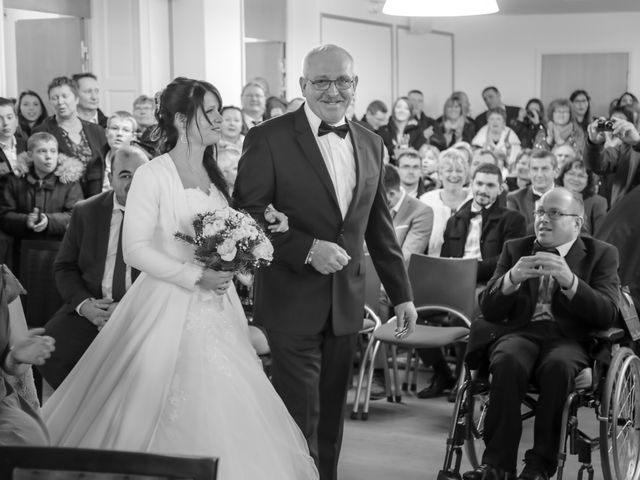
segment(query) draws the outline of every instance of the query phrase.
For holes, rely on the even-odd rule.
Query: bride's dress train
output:
[[[124,297],[103,329],[66,380],[46,403],[43,410],[53,445],[219,457],[219,477],[223,480],[265,479],[292,480],[317,479],[317,472],[308,451],[305,439],[266,377],[248,338],[247,325],[239,299],[232,286],[222,297],[196,288],[199,269],[190,263],[191,249],[173,238],[175,231],[192,232],[191,221],[195,213],[225,207],[226,201],[214,187],[208,194],[196,189],[183,189],[172,161],[167,154],[138,169],[128,197],[123,244],[127,261],[144,271]]]

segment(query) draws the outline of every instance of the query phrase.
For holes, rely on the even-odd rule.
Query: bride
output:
[[[207,82],[177,77],[162,93],[157,114],[158,124],[166,140],[165,153],[137,169],[128,197],[123,233],[123,248],[126,263],[142,271],[82,359],[45,405],[43,412],[53,445],[219,457],[219,479],[234,480],[264,478],[284,480],[317,479],[318,474],[302,434],[268,380],[249,341],[247,322],[231,280],[234,274],[206,269],[192,262],[193,248],[173,238],[176,231],[193,234],[193,215],[227,206],[226,184],[212,157],[204,151],[220,139],[222,98],[216,88]]]

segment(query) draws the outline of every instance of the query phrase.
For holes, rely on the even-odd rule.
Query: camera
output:
[[[614,121],[610,119],[599,119],[597,122],[596,127],[596,131],[600,132],[613,131],[614,125]]]

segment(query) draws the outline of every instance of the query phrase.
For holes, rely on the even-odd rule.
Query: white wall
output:
[[[495,84],[501,90],[503,99],[507,104],[522,105],[530,98],[540,96],[540,81],[541,55],[547,53],[596,53],[629,52],[629,89],[636,94],[640,93],[640,35],[637,30],[640,23],[640,13],[614,13],[610,14],[574,14],[558,15],[488,16],[433,20],[434,29],[452,32],[455,37],[455,90],[465,90],[469,95],[473,110],[476,114],[486,109],[481,97],[481,90],[488,85]]]
[[[481,96],[482,88],[492,84],[498,85],[507,104],[523,105],[529,98],[540,95],[540,79],[541,55],[547,53],[592,53],[629,52],[629,90],[640,94],[640,36],[637,29],[640,24],[640,12],[628,13],[503,16],[497,15],[469,17],[432,19],[433,30],[452,33],[454,37],[454,90],[464,90],[469,94],[473,111],[477,114],[485,109]],[[323,0],[288,0],[287,37],[287,93],[289,97],[299,96],[298,79],[304,54],[322,41],[321,30],[321,18],[323,14],[406,27],[409,23],[406,17],[393,17],[371,12],[369,3],[365,1]],[[431,73],[441,85],[445,83],[438,65],[434,65]],[[396,93],[405,94],[403,82],[395,78]],[[432,100],[433,114],[441,114],[442,104]],[[357,110],[371,100],[358,97]],[[421,59],[420,52],[416,52],[416,63]],[[365,44],[367,39],[357,39]],[[442,92],[444,97],[451,92]]]

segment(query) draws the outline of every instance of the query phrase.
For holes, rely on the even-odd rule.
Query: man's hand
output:
[[[81,315],[85,317],[100,330],[102,329],[110,317],[117,303],[110,299],[90,299],[83,303],[79,311]]]
[[[538,278],[545,275],[549,275],[555,278],[555,279],[562,288],[569,288],[573,281],[573,273],[568,266],[564,258],[558,255],[546,252],[539,252],[534,255],[521,257],[515,265],[509,270],[510,280],[515,285],[519,284],[528,279],[533,278]]]
[[[433,125],[432,125],[423,130],[423,135],[426,140],[429,140],[434,133],[434,129]]]
[[[563,257],[547,252],[539,252],[534,256],[537,260],[539,275],[549,275],[554,278],[560,287],[567,289],[571,287],[574,275]]]
[[[613,119],[614,125],[612,135],[621,139],[625,143],[633,146],[640,143],[640,134],[634,125],[630,122],[626,120],[618,118]]]
[[[399,304],[394,307],[396,318],[396,331],[395,336],[399,339],[405,338],[414,332],[418,315],[413,302],[410,301]]]
[[[597,130],[597,125],[599,121],[603,120],[603,118],[599,118],[591,122],[587,127],[587,131],[588,137],[590,142],[594,144],[601,144],[605,142],[606,138],[603,132]]]
[[[47,228],[48,224],[48,218],[45,214],[40,214],[41,218],[40,222],[35,224],[33,228],[35,232],[39,233],[43,231]]]
[[[313,250],[310,263],[318,272],[325,275],[337,272],[347,265],[351,258],[344,249],[335,243],[321,240],[318,240]]]

